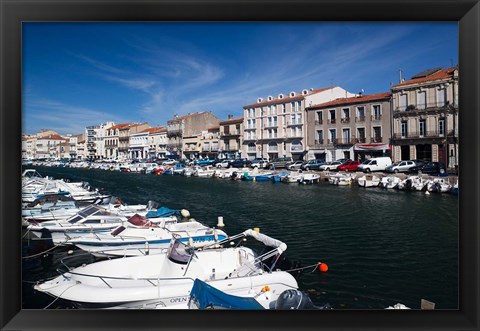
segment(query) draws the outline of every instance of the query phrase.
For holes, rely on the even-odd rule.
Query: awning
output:
[[[376,151],[387,150],[391,149],[390,145],[389,144],[379,143],[372,143],[370,144],[355,144],[354,146],[354,150],[359,151]]]

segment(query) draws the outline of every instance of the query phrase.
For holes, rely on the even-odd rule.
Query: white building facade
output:
[[[244,106],[243,149],[243,155],[249,159],[253,159],[257,157],[262,157],[271,160],[278,157],[291,157],[295,160],[303,160],[308,158],[308,148],[306,142],[308,128],[306,124],[306,113],[305,108],[313,104],[318,104],[340,98],[356,96],[339,86],[319,89],[305,89],[298,93],[293,91],[286,95],[280,93],[277,97],[269,96],[265,100],[262,98],[258,98],[256,103]]]

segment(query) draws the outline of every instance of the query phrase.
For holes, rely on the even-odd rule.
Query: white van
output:
[[[375,171],[385,171],[386,167],[390,166],[392,163],[392,161],[390,157],[377,157],[375,158],[368,159],[361,163],[358,167],[358,171],[368,172]]]

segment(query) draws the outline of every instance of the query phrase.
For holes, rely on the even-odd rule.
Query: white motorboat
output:
[[[440,177],[442,178],[436,178],[432,180],[427,183],[427,191],[430,192],[438,192],[443,193],[448,192],[451,190],[452,186],[449,182],[448,178]]]
[[[380,187],[388,189],[396,188],[397,186],[401,181],[399,177],[393,176],[384,176],[383,178],[382,176],[380,183]]]
[[[152,223],[147,219],[137,215],[131,218],[125,223],[112,231],[96,233],[82,233],[84,235],[69,239],[68,243],[74,245],[83,250],[93,254],[102,256],[106,255],[113,256],[130,256],[154,254],[162,253],[168,248],[172,235],[176,235],[181,242],[188,242],[191,247],[200,247],[215,243],[228,237],[224,231],[208,227],[197,221],[193,220],[179,222],[175,219],[165,219],[161,222],[157,223]]]
[[[166,254],[157,254],[113,259],[69,269],[58,277],[35,285],[34,289],[52,296],[73,302],[82,307],[150,308],[180,308],[187,309],[189,297],[195,279],[199,279],[212,286],[228,294],[245,293],[260,294],[268,288],[271,294],[271,300],[275,300],[281,293],[288,289],[297,289],[298,285],[294,277],[287,272],[274,269],[277,258],[288,248],[285,243],[251,230],[247,230],[240,234],[226,239],[222,243],[250,236],[273,248],[273,249],[258,257],[252,249],[240,246],[224,248],[194,249],[173,238]]]
[[[328,178],[329,182],[331,185],[344,186],[352,185],[353,182],[355,177],[353,175],[342,173],[338,173],[336,174],[331,174]]]
[[[216,169],[211,166],[203,166],[205,167],[198,166],[194,166],[193,169],[193,176],[202,177],[212,177],[215,172]]]
[[[303,177],[303,173],[302,170],[298,170],[297,172],[293,172],[293,171],[286,175],[282,178],[282,182],[287,183],[296,183]]]
[[[320,179],[320,175],[311,173],[306,173],[308,174],[303,174],[297,181],[298,183],[303,184],[309,184],[318,183]]]
[[[358,184],[360,187],[364,187],[366,188],[371,187],[375,187],[379,186],[381,180],[379,176],[368,174],[357,179]]]
[[[403,190],[408,190],[423,191],[429,181],[421,176],[420,176],[414,175],[416,176],[410,176],[407,178],[401,181],[397,186],[398,189]]]
[[[120,226],[130,227],[134,226],[141,227],[147,227],[150,223],[153,226],[160,223],[177,222],[177,217],[173,214],[169,216],[162,216],[158,215],[154,218],[149,218],[148,221],[144,221],[137,224],[135,222],[139,219],[147,219],[137,214],[129,218],[123,215],[114,214],[107,211],[99,205],[90,205],[66,220],[50,220],[39,223],[32,218],[28,220],[29,224],[26,228],[39,238],[51,238],[54,244],[72,244],[74,239],[78,238],[82,238],[90,236],[98,237],[103,232],[110,232]]]

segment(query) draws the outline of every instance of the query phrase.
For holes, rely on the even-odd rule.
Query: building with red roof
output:
[[[393,117],[393,131],[392,142],[394,146],[393,156],[394,160],[408,160],[419,159],[427,161],[436,161],[445,163],[448,168],[455,168],[458,164],[458,67],[436,68],[426,70],[414,75],[408,80],[402,79],[399,83],[392,86]]]
[[[391,108],[390,104],[391,98],[391,92],[386,92],[368,95],[360,94],[354,97],[340,98],[307,107],[307,122],[309,127],[307,141],[310,152],[317,159],[325,161],[332,161],[340,159],[349,159],[362,160],[372,157],[390,155],[391,150],[389,143],[391,130],[390,119]]]
[[[279,94],[275,97],[270,95],[266,99],[258,98],[256,103],[251,103],[244,106],[244,118],[242,152],[242,156],[252,159],[259,157],[267,158],[271,160],[280,157],[292,157],[295,161],[313,156],[308,154],[308,147],[306,143],[306,138],[308,134],[308,128],[306,124],[306,113],[305,108],[313,104],[318,104],[334,100],[343,97],[351,97],[355,95],[338,86],[318,89],[305,89],[300,92],[293,91],[287,94]]]

